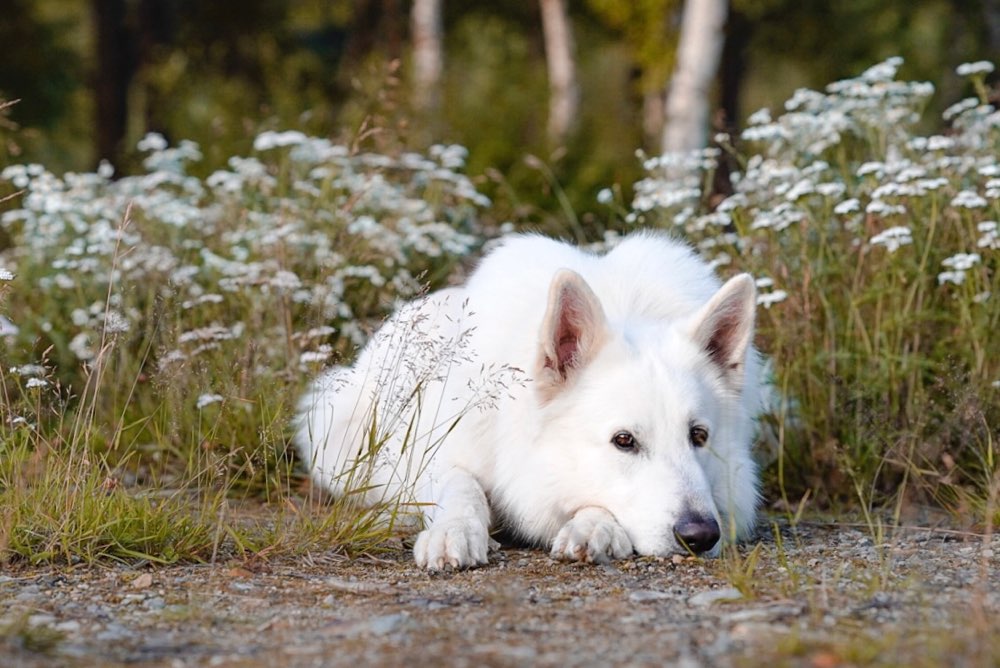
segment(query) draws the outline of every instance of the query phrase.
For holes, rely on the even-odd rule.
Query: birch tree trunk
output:
[[[724,31],[728,8],[728,0],[685,0],[675,71],[670,81],[667,97],[662,147],[664,153],[696,150],[706,147],[709,122],[709,101],[712,84],[718,71],[725,35]]]
[[[414,77],[414,102],[417,109],[427,113],[434,113],[440,108],[441,96],[440,90],[443,69],[442,24],[442,0],[414,0],[411,12],[411,34],[413,49]]]
[[[554,145],[563,143],[576,121],[579,102],[579,93],[573,52],[574,48],[571,27],[564,0],[540,0],[540,4],[550,91],[550,99],[548,123],[548,137]]]

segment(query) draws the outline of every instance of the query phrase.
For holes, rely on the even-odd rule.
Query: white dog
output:
[[[740,540],[753,530],[758,499],[758,473],[750,451],[760,399],[758,356],[752,346],[756,294],[752,278],[744,273],[721,285],[708,266],[683,244],[659,233],[631,234],[603,257],[540,236],[512,236],[485,257],[464,287],[443,290],[403,307],[373,338],[352,367],[328,370],[301,401],[295,441],[317,481],[337,495],[356,490],[367,504],[401,496],[416,504],[429,523],[414,543],[416,563],[431,570],[486,564],[490,529],[502,528],[532,543],[546,546],[556,558],[597,562],[630,555],[717,554],[721,540]]]

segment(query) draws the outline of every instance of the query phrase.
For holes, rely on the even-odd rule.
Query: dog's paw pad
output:
[[[431,571],[457,570],[486,564],[489,544],[488,531],[480,522],[471,519],[435,523],[419,534],[414,546],[414,555],[417,565]]]

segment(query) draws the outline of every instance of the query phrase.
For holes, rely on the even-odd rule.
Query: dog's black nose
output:
[[[673,528],[675,537],[682,547],[698,554],[711,550],[720,539],[720,527],[714,518],[691,514],[682,516]]]

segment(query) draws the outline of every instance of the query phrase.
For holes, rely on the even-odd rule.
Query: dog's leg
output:
[[[633,546],[627,534],[611,513],[600,507],[590,506],[579,509],[566,525],[556,535],[550,555],[557,559],[595,563],[601,563],[630,556],[633,552]]]
[[[485,493],[478,481],[466,471],[456,468],[451,471],[438,496],[437,508],[430,526],[418,535],[414,548],[414,555],[417,565],[432,571],[442,571],[448,566],[456,569],[473,567],[486,564],[489,540],[488,532],[490,513]]]

